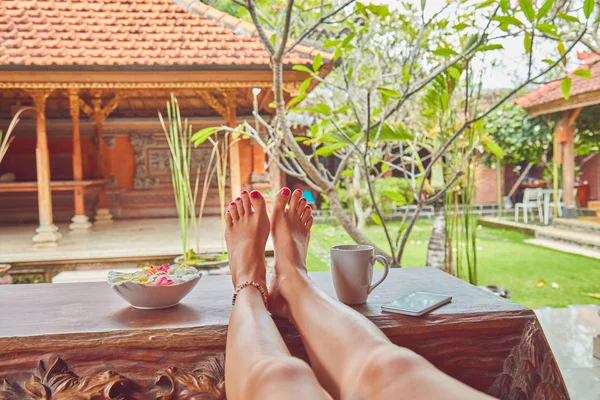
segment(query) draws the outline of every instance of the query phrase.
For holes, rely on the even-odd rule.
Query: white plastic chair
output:
[[[525,189],[522,202],[515,204],[515,222],[518,222],[519,218],[519,209],[523,209],[523,219],[525,223],[528,223],[528,213],[530,209],[533,210],[537,209],[539,217],[540,223],[543,223],[542,203],[540,198],[541,193],[541,189]]]

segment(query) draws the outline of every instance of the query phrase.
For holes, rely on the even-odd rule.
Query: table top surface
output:
[[[165,330],[204,327],[227,326],[231,310],[231,298],[233,287],[229,276],[205,276],[179,305],[172,308],[160,310],[138,310],[131,307],[115,293],[107,283],[89,283],[10,285],[0,286],[0,341],[7,338],[108,332],[134,330],[159,329]],[[495,315],[526,312],[530,310],[464,282],[434,268],[392,269],[387,279],[370,295],[367,303],[353,308],[370,318],[384,318],[387,323],[413,325],[432,323],[441,317],[457,317],[461,314]],[[419,318],[381,312],[381,305],[416,291],[423,291],[450,295],[454,298],[451,303]],[[309,274],[319,287],[335,298],[332,280],[329,271]],[[382,270],[376,270],[374,280],[381,274]]]

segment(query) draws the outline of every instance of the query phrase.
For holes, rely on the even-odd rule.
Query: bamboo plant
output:
[[[197,255],[200,251],[200,235],[205,206],[211,183],[216,174],[221,207],[222,221],[224,218],[224,175],[226,175],[227,159],[226,161],[227,147],[222,144],[220,140],[209,138],[212,148],[200,192],[200,164],[196,168],[196,178],[192,179],[192,146],[193,128],[187,119],[182,119],[178,102],[173,93],[166,105],[167,113],[166,123],[160,111],[158,113],[170,150],[169,162],[180,231],[181,235],[183,262],[193,263],[198,260]],[[195,248],[190,247],[189,236],[192,231],[195,236]],[[195,207],[199,200],[199,208]]]

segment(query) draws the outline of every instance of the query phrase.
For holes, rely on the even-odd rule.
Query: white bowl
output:
[[[195,286],[202,276],[199,272],[197,276],[187,281],[167,286],[152,286],[130,281],[122,282],[111,287],[126,301],[133,307],[139,309],[160,309],[172,307],[178,304]]]

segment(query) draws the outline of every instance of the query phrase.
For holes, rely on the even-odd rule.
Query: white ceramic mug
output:
[[[380,255],[375,255],[374,247],[369,245],[340,245],[332,247],[330,251],[331,261],[331,267],[333,278],[334,287],[338,298],[342,303],[353,305],[365,303],[369,294],[380,284],[382,283],[389,273],[389,266],[385,257]],[[384,266],[385,269],[383,275],[376,283],[372,284],[373,272],[375,261],[380,261]]]

